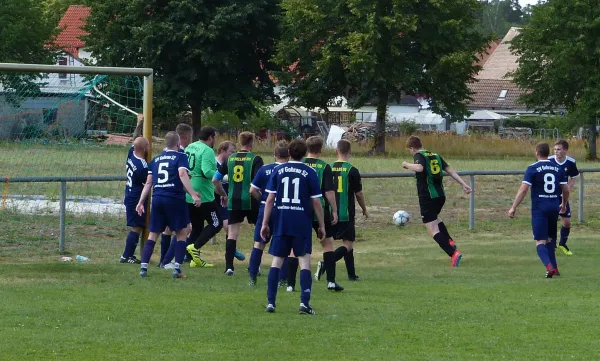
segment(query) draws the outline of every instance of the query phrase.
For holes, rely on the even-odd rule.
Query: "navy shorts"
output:
[[[567,202],[566,209],[566,213],[559,213],[559,216],[562,218],[571,218],[571,211],[569,202]]]
[[[229,212],[227,206],[223,207],[221,205],[221,196],[215,193],[215,202],[217,206],[217,212],[222,220],[223,220],[227,221],[229,217]]]
[[[554,209],[552,210],[532,210],[532,223],[533,239],[537,241],[542,240],[547,240],[552,239],[556,240],[557,235],[557,231],[558,211]]]
[[[167,226],[173,231],[179,231],[186,228],[190,222],[189,210],[185,199],[177,199],[169,197],[163,197],[160,196],[152,198],[150,224],[149,231],[155,233],[160,233],[164,231]]]
[[[146,211],[141,216],[137,213],[136,209],[137,203],[129,202],[124,203],[126,209],[127,227],[137,227],[146,228]]]
[[[280,257],[284,258],[290,255],[290,253],[293,249],[295,257],[300,257],[312,253],[312,242],[311,238],[283,235],[279,236],[273,236],[270,245],[269,250],[269,254],[276,257]]]
[[[255,227],[254,238],[254,242],[267,243],[271,240],[270,239],[266,241],[262,239],[260,234],[262,226],[262,224],[264,216],[264,204],[261,204],[261,205],[259,209]],[[273,228],[272,216],[269,222],[269,226],[272,232]]]

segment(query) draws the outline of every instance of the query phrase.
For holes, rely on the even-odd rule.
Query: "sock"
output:
[[[288,261],[288,257],[286,257],[283,262],[282,266],[280,270],[280,275],[279,279],[280,281],[282,280],[287,281],[288,277],[288,266],[289,268]]]
[[[335,255],[335,262],[339,261],[341,259],[345,256],[347,252],[347,248],[345,246],[341,246],[337,248],[334,253]]]
[[[306,269],[302,269],[300,272],[300,282],[301,290],[300,295],[301,303],[308,307],[310,301],[312,284],[312,275],[310,270]]]
[[[556,242],[557,241],[553,240],[545,244],[545,246],[547,250],[550,262],[554,268],[558,268],[557,264],[556,255]]]
[[[449,243],[452,247],[456,249],[456,245],[452,237],[450,236],[448,231],[443,221],[438,224],[439,231],[444,234],[449,238]]]
[[[278,284],[280,269],[275,267],[271,267],[269,271],[267,283],[268,284],[267,291],[267,295],[268,303],[275,306],[276,296],[277,296]]]
[[[349,250],[344,257],[345,262],[347,271],[349,277],[356,277],[355,267],[353,250]]]
[[[236,249],[236,240],[232,239],[227,239],[226,243],[225,252],[225,259],[226,267],[225,265],[226,270],[229,269],[234,270],[234,257]]]
[[[183,240],[179,241],[177,241],[174,248],[175,248],[175,260],[176,266],[183,263],[186,251],[186,242]]]
[[[296,276],[299,264],[299,262],[297,258],[293,257],[288,257],[288,286],[291,286],[295,288],[296,284]]]
[[[538,255],[540,259],[546,268],[548,269],[548,266],[551,266],[551,262],[549,257],[548,250],[545,245],[541,244],[543,245],[537,245],[536,247]]]
[[[161,234],[161,238],[160,247],[161,245],[160,252],[160,258],[159,263],[163,265],[163,261],[166,255],[171,243],[171,235]]]
[[[125,244],[125,247],[123,252],[122,257],[126,259],[133,256],[135,252],[135,249],[137,245],[140,234],[133,231],[130,231],[127,236]]]
[[[454,254],[455,250],[450,244],[450,240],[446,234],[441,232],[435,234],[433,238],[437,242],[441,249],[445,251],[446,252],[448,256],[452,257],[453,253]]]
[[[563,226],[560,231],[560,242],[559,244],[565,247],[570,233],[570,228],[567,228]]]
[[[263,253],[263,250],[255,247],[252,250],[250,257],[249,264],[249,277],[254,280],[257,276],[261,261]]]
[[[327,275],[327,282],[335,282],[336,270],[335,253],[332,251],[328,252],[324,252],[323,255],[323,259],[324,265]]]
[[[141,257],[141,263],[145,263],[148,264],[152,255],[155,245],[156,242],[151,240],[147,240],[144,245],[144,246]]]
[[[163,257],[162,264],[164,265],[168,264],[172,262],[176,254],[176,246],[178,242],[177,241],[175,236],[170,240],[170,244],[164,258]],[[162,243],[161,246],[162,248]],[[184,255],[185,257],[185,252]]]

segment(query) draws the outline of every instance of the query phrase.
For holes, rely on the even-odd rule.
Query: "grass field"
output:
[[[149,279],[139,279],[137,266],[116,264],[126,233],[123,218],[101,214],[67,217],[67,249],[71,255],[83,254],[92,258],[92,263],[61,263],[58,251],[58,220],[56,216],[19,214],[10,209],[0,211],[0,338],[0,360],[165,360],[200,358],[218,360],[560,360],[596,360],[600,351],[597,328],[600,318],[596,308],[600,293],[597,240],[600,218],[594,201],[600,194],[600,176],[586,174],[586,224],[574,226],[569,242],[576,256],[558,258],[562,277],[546,280],[530,234],[527,200],[514,221],[504,216],[520,183],[520,176],[484,177],[476,178],[476,230],[467,231],[467,197],[448,180],[448,201],[442,215],[464,256],[461,267],[450,270],[448,258],[428,236],[417,218],[401,229],[390,224],[393,211],[403,208],[418,216],[414,179],[366,179],[363,183],[371,217],[367,220],[357,217],[356,264],[362,282],[348,283],[343,262],[338,264],[338,282],[347,288],[343,293],[326,292],[324,281],[314,283],[312,303],[318,314],[313,317],[296,315],[299,293],[279,292],[277,314],[265,314],[266,277],[261,277],[256,288],[247,287],[246,262],[237,263],[236,277],[223,276],[224,235],[220,233],[218,245],[206,245],[205,258],[216,263],[215,269],[184,269],[188,279],[172,280],[169,273],[151,266]],[[54,170],[82,174],[122,174],[123,148],[106,147],[72,153],[60,147],[38,148],[48,158],[70,162],[74,156],[89,163],[82,171],[54,163]],[[453,168],[464,170],[525,169],[533,157],[470,158],[445,156]],[[0,169],[6,171],[26,170],[29,175],[52,175],[52,167],[35,169],[36,163],[22,146],[1,146]],[[364,173],[400,171],[400,164],[409,156],[387,158],[356,156],[352,162]],[[123,190],[121,182],[100,182],[87,185],[69,185],[69,194],[120,198]],[[50,194],[51,186],[9,184],[10,194]],[[248,255],[251,248],[251,227],[244,226],[238,245]],[[265,273],[271,257],[265,256],[262,269]],[[313,243],[314,255],[318,258],[320,245]],[[596,167],[593,163],[579,162],[579,167]]]

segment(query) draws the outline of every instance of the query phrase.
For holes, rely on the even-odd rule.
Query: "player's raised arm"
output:
[[[132,136],[134,140],[142,135],[143,124],[144,118],[143,114],[138,114],[137,117],[137,123],[136,127]]]
[[[141,194],[140,198],[136,207],[136,210],[140,216],[144,213],[144,204],[152,186],[152,174],[148,174],[147,179]]]

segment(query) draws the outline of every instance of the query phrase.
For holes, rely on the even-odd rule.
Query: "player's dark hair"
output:
[[[179,124],[178,124],[175,130],[176,133],[181,136],[184,135],[190,136],[193,134],[193,130],[191,126],[185,123],[181,123]]]
[[[165,144],[168,149],[174,148],[178,146],[180,140],[179,136],[176,132],[172,131],[171,131],[166,134],[165,139]]]
[[[418,136],[410,136],[407,141],[406,143],[406,147],[409,148],[421,149],[423,146],[421,140]]]
[[[254,140],[254,133],[248,132],[243,132],[239,134],[238,139],[239,142],[241,146],[248,146],[253,144]]]
[[[226,152],[232,145],[235,149],[235,145],[233,142],[229,141],[225,141],[221,143],[220,143],[218,147],[217,154],[222,154],[220,153]]]
[[[569,148],[569,144],[566,140],[562,139],[555,142],[554,145],[561,145],[564,150],[568,150]]]
[[[337,149],[338,153],[343,155],[347,155],[350,153],[351,149],[351,144],[348,140],[344,139],[342,139],[338,141],[337,145]]]
[[[550,148],[548,143],[538,143],[536,146],[536,152],[542,157],[548,157],[550,153]]]
[[[307,148],[306,143],[304,140],[298,139],[294,139],[289,145],[288,150],[289,148],[289,153],[292,159],[296,161],[300,161],[305,157],[307,153]]]
[[[289,158],[290,156],[288,145],[286,141],[278,141],[276,145],[274,150],[274,154],[276,158],[285,159]]]
[[[210,126],[205,126],[200,129],[199,135],[199,139],[203,141],[207,141],[210,137],[216,137],[216,129]]]
[[[322,150],[324,142],[323,138],[319,136],[311,136],[306,140],[307,150],[308,148],[308,153],[318,154],[322,152]]]

